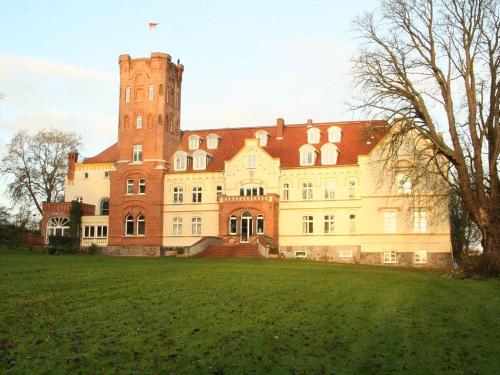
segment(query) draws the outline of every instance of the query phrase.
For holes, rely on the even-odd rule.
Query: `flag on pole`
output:
[[[155,29],[158,25],[160,23],[154,23],[150,22],[149,25],[149,30],[151,30]]]

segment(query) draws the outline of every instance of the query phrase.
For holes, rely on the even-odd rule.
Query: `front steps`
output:
[[[239,244],[237,245],[212,245],[202,252],[196,255],[195,257],[204,258],[263,258],[263,256],[258,252],[257,245],[253,244]]]

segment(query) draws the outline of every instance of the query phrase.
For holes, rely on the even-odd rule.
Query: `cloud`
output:
[[[4,54],[0,54],[0,92],[5,96],[0,101],[0,142],[7,143],[15,132],[22,129],[33,131],[49,127],[65,130],[70,130],[82,135],[83,142],[89,155],[95,154],[116,141],[116,119],[118,99],[118,77],[105,72],[47,60]]]

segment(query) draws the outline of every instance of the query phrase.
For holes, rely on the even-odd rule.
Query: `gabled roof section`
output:
[[[224,171],[224,162],[232,159],[237,152],[244,146],[244,139],[255,139],[255,133],[262,130],[267,132],[269,136],[267,146],[263,148],[270,156],[281,159],[281,168],[288,168],[301,167],[299,150],[302,145],[307,144],[307,137],[308,123],[303,124],[285,125],[283,129],[283,139],[276,139],[277,125],[258,127],[226,128],[186,131],[182,131],[180,143],[176,151],[181,151],[189,152],[188,138],[193,135],[197,135],[205,139],[209,134],[216,133],[220,138],[218,148],[207,150],[206,142],[201,143],[199,150],[204,150],[210,153],[214,159],[207,166],[206,171]],[[336,165],[350,165],[357,164],[359,155],[367,155],[385,135],[389,129],[388,122],[376,120],[377,121],[360,121],[316,123],[313,126],[321,131],[320,143],[314,144],[318,150],[328,141],[328,128],[335,125],[342,130],[341,142],[336,144],[339,150],[339,156]],[[321,158],[317,157],[314,166],[321,166]],[[192,171],[191,165],[186,171]]]
[[[117,161],[118,156],[117,143],[115,143],[100,153],[92,157],[86,158],[83,161],[84,164],[89,163],[113,163]]]

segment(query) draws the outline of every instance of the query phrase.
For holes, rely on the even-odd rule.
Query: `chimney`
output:
[[[277,119],[277,125],[276,123],[277,128],[276,133],[276,139],[281,140],[283,139],[284,123],[284,119],[280,118]]]
[[[73,151],[68,154],[68,165],[67,176],[68,180],[73,180],[74,178],[75,169],[75,165],[78,161],[78,152],[74,151]]]
[[[312,119],[308,119],[307,122],[307,127],[310,128],[313,126],[313,121]]]

